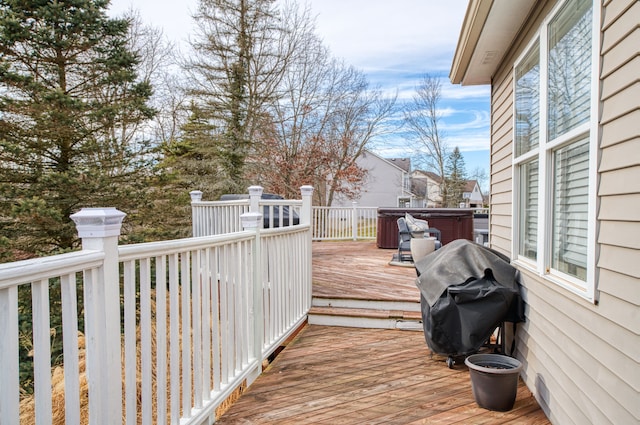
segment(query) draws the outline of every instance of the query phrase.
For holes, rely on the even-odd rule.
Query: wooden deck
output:
[[[332,298],[355,299],[387,301],[406,301],[419,303],[420,295],[415,283],[417,275],[414,268],[388,265],[396,251],[392,249],[377,249],[375,242],[313,242],[313,296],[319,298]]]
[[[472,396],[469,373],[462,361],[449,370],[442,357],[430,355],[422,332],[412,331],[307,325],[229,410],[218,419],[217,424],[371,424],[550,424],[527,388],[520,382],[515,406],[510,412],[493,412],[478,407]],[[415,271],[409,268],[387,266],[393,252],[389,250],[377,250],[372,243],[323,243],[314,243],[314,296],[388,299],[396,296],[415,300],[419,295],[414,285]]]

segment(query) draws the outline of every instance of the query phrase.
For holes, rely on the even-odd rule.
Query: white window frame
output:
[[[412,207],[412,197],[410,196],[399,196],[397,197],[396,206],[399,208],[407,208],[407,206],[405,205],[400,205],[403,204],[407,204],[409,208]]]
[[[513,230],[512,249],[514,263],[535,273],[546,281],[556,284],[596,304],[596,286],[597,166],[599,156],[598,141],[600,41],[601,35],[599,24],[601,11],[599,1],[592,1],[592,17],[590,111],[589,121],[560,136],[552,142],[548,142],[547,122],[548,118],[547,110],[548,52],[548,28],[553,19],[569,0],[559,2],[545,19],[513,66],[513,116],[512,197],[513,207],[512,226]],[[586,136],[589,138],[589,167],[588,212],[586,280],[581,280],[552,268],[553,190],[553,152],[559,148],[570,144]],[[515,117],[516,69],[535,45],[539,41],[540,88],[539,103],[539,146],[516,158],[516,128]],[[520,236],[520,165],[537,157],[539,170],[537,260],[519,256]]]

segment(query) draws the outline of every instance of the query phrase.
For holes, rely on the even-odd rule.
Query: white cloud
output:
[[[344,58],[355,66],[367,71],[384,66],[392,66],[397,64],[418,63],[425,69],[432,67],[434,63],[429,63],[430,59],[445,56],[452,57],[468,0],[396,0],[392,2],[387,0],[313,0],[308,3],[317,17],[317,29],[335,56]]]
[[[455,137],[449,138],[447,140],[448,145],[453,147],[457,146],[461,152],[465,152],[484,151],[489,150],[490,144],[488,135],[485,137],[476,133],[466,135],[463,133],[458,133]]]
[[[442,91],[443,97],[450,99],[454,99],[458,100],[463,99],[467,100],[475,98],[478,99],[489,99],[490,93],[490,88],[488,85],[470,86],[466,86],[447,84],[442,86],[443,90]]]

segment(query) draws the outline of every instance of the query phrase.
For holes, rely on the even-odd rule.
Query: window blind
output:
[[[520,241],[519,254],[525,257],[533,260],[537,260],[538,208],[539,199],[538,194],[539,170],[538,161],[534,160],[520,165],[520,207],[521,211],[520,218]]]
[[[589,177],[589,147],[588,138],[564,147],[554,152],[554,166],[555,172],[554,181],[553,234],[553,255],[552,268],[581,279],[586,280],[587,251],[588,201]]]

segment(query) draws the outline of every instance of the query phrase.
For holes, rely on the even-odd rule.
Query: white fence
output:
[[[290,226],[296,224],[299,218],[301,205],[300,201],[275,200],[261,199],[262,188],[258,186],[249,187],[249,194],[247,199],[228,201],[201,201],[202,193],[198,191],[191,192],[192,198],[193,236],[202,236],[220,234],[238,231],[241,227],[238,216],[252,208],[263,213],[263,227],[268,228]],[[312,240],[352,240],[375,239],[377,230],[377,207],[359,207],[354,203],[353,207],[312,207]]]
[[[311,304],[311,188],[305,187],[299,206],[299,224],[261,230],[261,212],[244,213],[241,224],[245,230],[225,234],[117,247],[117,241],[124,214],[114,209],[85,209],[74,216],[84,248],[79,252],[0,265],[0,423],[18,424],[21,411],[29,416],[29,423],[88,423],[196,424],[213,422],[215,408],[245,381],[251,383],[261,372],[262,362],[304,321]],[[31,340],[34,386],[34,398],[20,396],[19,340]],[[51,368],[52,318],[57,308],[61,311],[63,339],[63,377]],[[62,409],[54,409],[52,397],[57,400],[60,387],[64,398],[63,418],[55,417]],[[33,307],[27,318],[18,301],[29,296]],[[31,325],[32,333],[23,331]]]
[[[377,231],[377,207],[357,207],[355,203],[353,207],[313,207],[313,218],[312,222],[313,240],[344,240],[375,239]]]
[[[240,218],[241,214],[250,211],[259,211],[263,216],[261,225],[265,228],[281,228],[298,224],[300,220],[302,201],[274,199],[262,199],[263,188],[259,186],[251,186],[246,199],[223,201],[202,201],[202,191],[192,191],[191,196],[193,236],[205,236],[235,232],[242,229]]]

